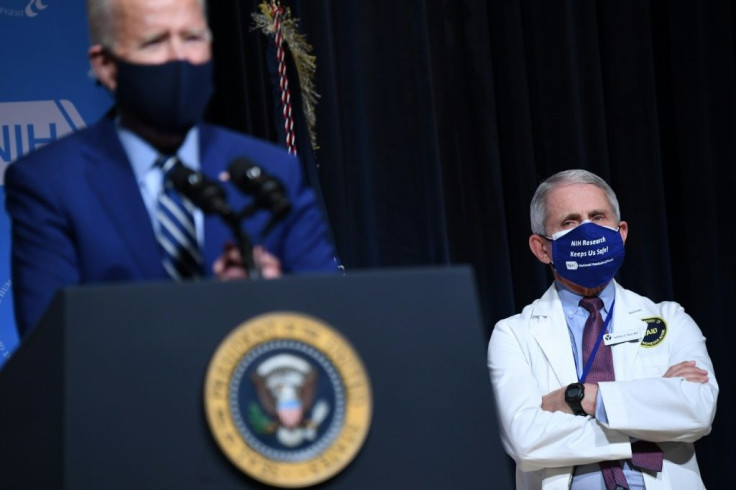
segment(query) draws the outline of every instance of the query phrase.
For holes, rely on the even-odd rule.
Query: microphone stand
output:
[[[261,279],[262,275],[260,269],[256,266],[253,255],[253,244],[248,234],[243,231],[242,222],[244,218],[251,215],[256,210],[250,211],[247,215],[245,212],[235,213],[229,207],[218,214],[229,228],[236,241],[236,244],[247,272],[249,278],[254,280]]]
[[[200,173],[196,172],[178,162],[171,170],[170,179],[175,188],[206,214],[217,214],[230,229],[236,241],[238,250],[249,278],[255,280],[261,278],[261,272],[254,262],[253,251],[253,246],[249,236],[243,230],[241,224],[242,220],[256,211],[251,207],[239,213],[234,212],[227,202],[225,192],[217,182],[206,177]]]
[[[217,214],[230,229],[237,243],[238,249],[249,277],[253,279],[260,279],[262,275],[260,269],[255,263],[253,255],[253,246],[249,236],[243,230],[242,221],[256,213],[260,209],[265,209],[271,212],[272,217],[261,232],[261,236],[269,233],[275,224],[282,219],[289,213],[291,206],[283,196],[283,189],[280,183],[274,179],[259,182],[261,193],[265,192],[272,199],[255,198],[253,203],[237,213],[227,204],[225,191],[218,182],[208,178],[201,173],[193,171],[177,161],[175,165],[170,171],[170,178],[175,188],[206,214]],[[248,188],[245,192],[251,194],[252,190]],[[275,194],[277,199],[272,198]]]
[[[229,207],[218,213],[231,229],[233,235],[236,239],[238,248],[242,257],[249,276],[254,279],[260,279],[262,275],[259,267],[255,264],[253,256],[253,246],[249,236],[244,232],[241,224],[244,220],[257,212],[260,208],[256,202],[236,213]],[[283,215],[274,215],[261,232],[261,237],[265,236],[278,221],[284,217]]]

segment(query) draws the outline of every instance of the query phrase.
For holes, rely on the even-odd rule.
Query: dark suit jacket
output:
[[[117,281],[163,280],[169,279],[161,263],[161,254],[133,172],[111,119],[106,118],[96,124],[31,153],[7,168],[5,178],[6,206],[12,221],[12,268],[16,318],[21,336],[33,327],[50,303],[57,290],[68,285]],[[335,255],[326,225],[312,191],[304,185],[298,161],[276,146],[260,140],[202,123],[199,128],[202,173],[214,179],[235,157],[246,156],[283,182],[293,207],[292,212],[264,238],[259,235],[271,216],[264,210],[244,222],[244,229],[256,244],[260,243],[280,259],[285,273],[336,270]],[[205,216],[204,255],[205,274],[211,275],[212,264],[221,253],[225,242],[234,240],[228,227],[216,216]],[[231,206],[238,210],[250,203],[249,199],[227,183],[226,188]]]

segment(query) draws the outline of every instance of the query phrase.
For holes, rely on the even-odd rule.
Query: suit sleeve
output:
[[[533,340],[524,329],[514,329],[508,321],[501,321],[495,327],[489,344],[488,363],[498,411],[504,447],[522,471],[532,471],[547,468],[572,466],[607,460],[627,459],[631,457],[630,438],[622,432],[605,427],[593,418],[557,412],[551,413],[541,409],[542,397],[549,392],[536,379],[531,364],[544,359],[536,359],[528,347]],[[557,385],[556,381],[549,384]]]
[[[662,303],[662,314],[667,324],[667,343],[650,348],[662,350],[645,360],[640,357],[637,364],[640,376],[636,379],[598,384],[605,405],[609,427],[623,432],[635,438],[656,442],[674,441],[681,442],[693,442],[709,433],[715,414],[718,388],[712,364],[707,352],[704,337],[696,324],[680,305],[670,302]],[[709,372],[709,382],[705,384],[690,382],[682,378],[662,378],[668,368],[683,361],[696,361],[697,366]]]
[[[292,209],[285,221],[282,231],[279,249],[277,253],[281,259],[285,272],[291,273],[308,272],[333,272],[337,271],[336,254],[330,236],[328,225],[317,200],[315,193],[306,185],[298,162],[289,162],[288,168],[284,183],[287,189]]]
[[[33,167],[22,161],[9,165],[5,176],[6,208],[12,220],[12,271],[16,317],[19,333],[22,337],[34,327],[51,302],[56,291],[61,287],[80,282],[75,249],[62,207],[57,201],[51,184],[54,179],[42,179],[29,170]]]

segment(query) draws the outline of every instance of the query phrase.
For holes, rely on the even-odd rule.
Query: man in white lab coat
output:
[[[680,305],[672,302],[656,303],[622,287],[612,279],[623,261],[628,225],[620,219],[619,205],[612,189],[600,177],[583,170],[568,170],[552,176],[539,186],[531,203],[532,234],[529,240],[531,251],[542,263],[551,265],[556,281],[541,298],[524,308],[521,313],[496,323],[489,345],[488,362],[499,415],[505,449],[516,462],[516,487],[520,489],[704,489],[692,443],[710,432],[715,413],[718,387],[701,330]]]

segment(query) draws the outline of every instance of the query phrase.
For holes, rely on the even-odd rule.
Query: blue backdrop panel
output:
[[[12,306],[12,292],[11,281],[9,277],[9,224],[4,214],[0,218],[0,332],[0,367],[3,364],[17,344],[18,341],[15,329],[15,325]],[[0,185],[0,199],[4,200],[4,188]]]
[[[0,200],[4,203],[4,173],[6,167],[21,156],[83,127],[99,118],[111,106],[111,99],[105,90],[94,84],[86,54],[89,42],[83,1],[39,0],[0,0],[0,63],[3,68],[0,78]],[[0,214],[0,367],[18,344],[12,305],[12,281],[10,275],[10,224],[3,205]]]

